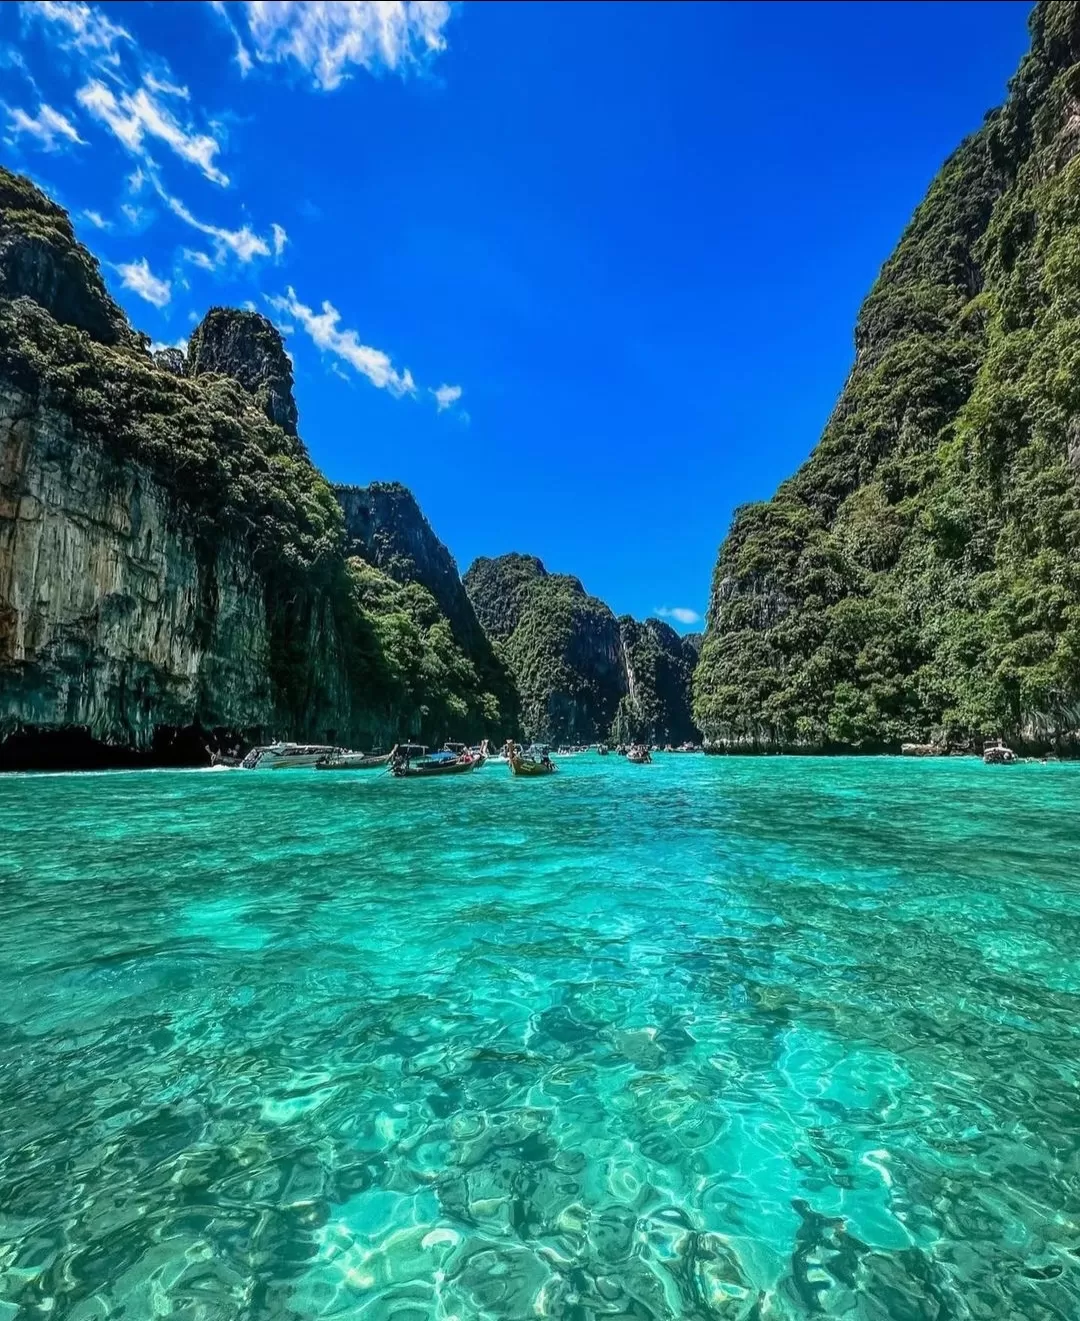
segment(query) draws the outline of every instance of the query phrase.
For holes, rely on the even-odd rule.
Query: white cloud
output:
[[[97,210],[84,209],[81,214],[83,218],[96,228],[101,230],[105,230],[112,227],[112,222],[108,221]]]
[[[186,353],[188,345],[188,340],[185,336],[171,343],[157,341],[153,341],[150,346],[150,352],[156,353],[165,349],[175,349],[180,351]]]
[[[461,398],[463,392],[462,387],[444,384],[429,392],[435,397],[437,404],[437,411],[442,412]]]
[[[62,114],[43,102],[34,118],[20,108],[8,108],[9,126],[16,135],[26,133],[36,138],[44,150],[51,151],[66,144],[86,145],[72,123]]]
[[[122,213],[132,226],[137,226],[141,224],[147,214],[144,209],[136,205],[129,203],[123,203],[120,208]]]
[[[178,97],[184,100],[190,100],[190,92],[187,87],[156,78],[153,74],[147,73],[143,75],[143,83],[150,91]]]
[[[687,607],[659,607],[656,611],[657,615],[663,618],[670,618],[684,625],[691,625],[700,621],[701,617],[699,613]]]
[[[275,257],[280,256],[288,240],[288,236],[286,231],[280,224],[272,223],[273,247]]]
[[[53,29],[57,42],[65,49],[74,49],[109,64],[119,64],[118,45],[133,41],[129,31],[111,21],[96,8],[79,0],[33,0],[20,6],[21,12],[26,16],[55,25]]]
[[[100,79],[91,79],[78,91],[76,98],[87,112],[109,128],[128,149],[137,155],[146,157],[146,137],[162,140],[182,159],[198,167],[207,179],[223,186],[229,184],[228,176],[216,167],[214,160],[222,145],[213,136],[182,126],[167,106],[158,98],[167,94],[182,100],[188,91],[146,76],[134,92],[120,90],[119,96]]]
[[[344,360],[377,387],[386,389],[396,397],[415,393],[415,383],[408,369],[398,373],[389,356],[382,351],[360,343],[356,331],[339,329],[340,314],[329,301],[323,301],[321,312],[317,313],[299,301],[293,288],[289,287],[284,297],[267,297],[269,304],[279,311],[288,312],[307,332],[319,348]]]
[[[184,260],[201,269],[212,272],[215,268],[215,264],[212,258],[206,253],[200,250],[193,250],[189,248],[184,248],[182,252],[182,256]]]
[[[214,265],[222,264],[230,251],[242,263],[250,262],[255,256],[269,256],[271,252],[270,241],[252,231],[247,224],[236,230],[230,230],[201,221],[178,199],[168,194],[155,179],[155,185],[160,196],[177,217],[201,233],[214,239],[215,252]]]
[[[371,70],[405,71],[447,48],[443,31],[452,14],[448,0],[250,0],[242,6],[255,55],[264,62],[296,61],[322,90],[334,90],[349,74],[351,65]]]
[[[136,262],[118,265],[116,268],[121,277],[121,284],[158,308],[165,306],[171,299],[171,281],[161,279],[153,274],[145,257]]]
[[[30,71],[24,57],[16,47],[8,43],[0,43],[0,69],[15,69],[24,79],[40,100],[40,94],[37,83]]]

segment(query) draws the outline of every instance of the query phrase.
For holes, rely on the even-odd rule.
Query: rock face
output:
[[[191,335],[187,355],[187,370],[193,376],[219,372],[237,381],[256,401],[269,420],[291,436],[297,436],[298,411],[293,396],[293,372],[279,333],[269,320],[258,313],[216,306],[210,310]]]
[[[479,619],[497,640],[515,678],[521,698],[522,725],[527,738],[556,742],[591,742],[607,736],[627,683],[618,620],[604,603],[588,595],[577,578],[549,574],[536,557],[512,554],[492,559],[481,557],[470,566],[463,580]]]
[[[28,298],[50,313],[56,321],[80,328],[104,345],[135,344],[135,340],[122,311],[105,290],[97,262],[76,240],[68,215],[23,177],[0,170],[0,299]]]
[[[615,737],[620,741],[642,741],[652,744],[680,744],[686,741],[697,742],[700,738],[691,714],[691,681],[699,653],[692,639],[680,637],[666,622],[653,618],[640,623],[628,615],[619,619],[628,688],[615,717]]]
[[[0,249],[5,292],[0,299],[0,766],[106,764],[137,757],[188,762],[204,757],[207,746],[282,737],[370,746],[397,738],[500,737],[512,720],[461,647],[438,602],[421,582],[399,583],[347,548],[342,510],[297,437],[288,361],[276,332],[264,319],[216,311],[199,329],[185,374],[155,360],[105,292],[90,254],[75,244],[65,216],[27,182],[0,169]]]
[[[18,392],[0,394],[0,717],[7,726],[57,731],[69,727],[84,730],[102,743],[149,750],[161,729],[178,730],[195,724],[247,730],[272,723],[274,711],[268,676],[269,635],[260,582],[251,572],[242,546],[227,540],[207,567],[175,518],[171,499],[145,467],[114,461],[73,429],[69,418]]]
[[[435,534],[411,492],[403,484],[378,482],[365,486],[337,485],[333,489],[344,515],[347,554],[359,556],[399,584],[419,583],[430,593],[448,622],[457,643],[477,671],[482,687],[497,699],[508,736],[516,730],[518,717],[518,692],[505,663],[498,657],[475,612],[450,551]]]
[[[1080,713],[1080,498],[1075,459],[1080,400],[1075,364],[1080,356],[1080,215],[1074,202],[1080,185],[1080,6],[1073,0],[1050,0],[1031,11],[1032,46],[1010,86],[1010,98],[944,164],[865,301],[855,331],[855,363],[824,434],[807,463],[767,501],[738,509],[715,568],[707,633],[695,679],[695,717],[718,744],[741,749],[898,750],[902,743],[963,746],[995,733],[1064,751],[1075,747]]]
[[[627,616],[618,621],[607,605],[587,593],[578,578],[548,573],[537,557],[514,553],[493,559],[479,558],[463,579],[478,618],[506,658],[521,694],[523,728],[527,737],[552,742],[585,743],[613,738],[668,742],[698,737],[689,718],[689,684],[696,653],[659,619],[640,624]]]
[[[461,643],[470,648],[485,638],[450,551],[436,536],[411,492],[399,483],[376,482],[366,486],[337,485],[332,489],[344,513],[347,552],[362,557],[398,583],[420,582],[433,595]]]

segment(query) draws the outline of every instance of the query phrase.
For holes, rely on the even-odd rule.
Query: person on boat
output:
[[[540,759],[540,764],[547,769],[552,768],[552,763],[549,751],[545,748],[542,753]]]

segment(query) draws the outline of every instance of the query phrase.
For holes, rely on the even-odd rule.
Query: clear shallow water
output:
[[[786,1318],[1075,1320],[1080,1308],[1080,766],[989,768],[970,762],[659,757],[651,768],[590,756],[567,761],[552,781],[513,782],[499,765],[448,783],[397,782],[381,775],[151,773],[0,778],[0,1319],[211,1318],[513,1319]]]

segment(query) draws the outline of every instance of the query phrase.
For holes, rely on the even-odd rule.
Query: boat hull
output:
[[[392,754],[387,754],[383,756],[352,759],[344,758],[323,760],[315,764],[315,769],[321,771],[353,772],[386,769],[390,764]]]
[[[327,757],[329,753],[326,748],[311,753],[289,754],[284,755],[263,751],[256,758],[250,754],[240,766],[246,770],[264,771],[268,770],[277,771],[293,769],[309,769],[316,766],[319,761]]]
[[[556,770],[554,764],[546,766],[541,763],[521,760],[516,758],[509,761],[509,765],[512,775],[527,778],[532,778],[554,774]]]
[[[396,778],[436,778],[473,772],[483,764],[483,758],[477,758],[467,762],[453,762],[442,765],[431,765],[427,766],[419,765],[411,766],[407,765],[393,768],[392,773]]]

